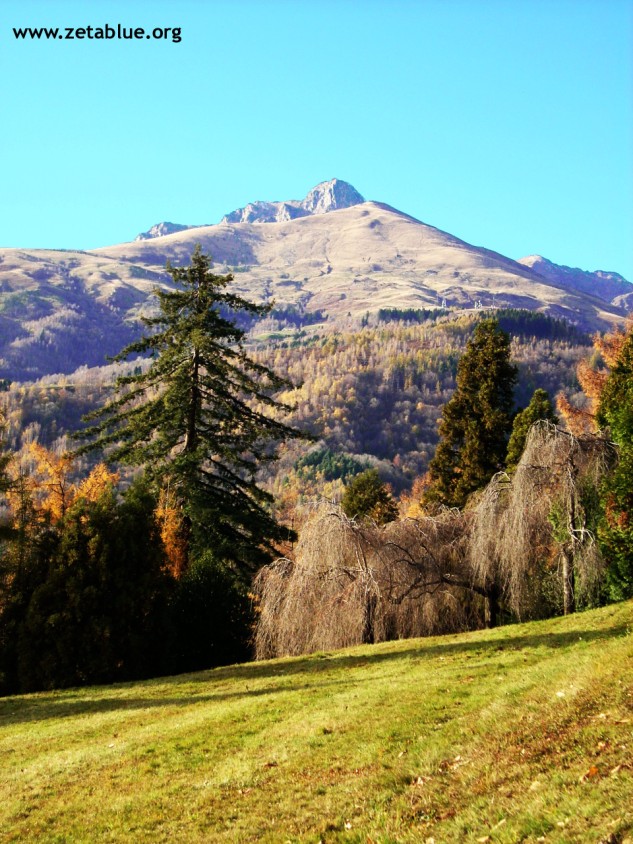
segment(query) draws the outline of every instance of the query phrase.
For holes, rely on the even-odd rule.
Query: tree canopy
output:
[[[508,438],[511,429],[514,386],[517,379],[517,367],[510,361],[510,339],[494,319],[485,319],[478,324],[458,365],[456,391],[444,407],[440,424],[440,441],[429,467],[430,484],[425,500],[462,508],[470,493],[484,486],[504,465]]]
[[[376,469],[367,469],[353,478],[347,486],[341,501],[341,507],[344,513],[351,519],[369,518],[379,524],[385,524],[395,519],[398,513],[397,506],[386,484],[382,482]]]
[[[606,427],[619,448],[619,458],[615,470],[604,487],[604,516],[598,531],[602,549],[609,562],[608,576],[611,598],[618,600],[633,597],[633,346],[633,329],[621,344],[618,355],[602,389],[597,411],[598,425]]]
[[[264,315],[271,307],[252,303],[227,290],[233,275],[215,275],[211,269],[211,259],[196,247],[188,267],[167,267],[176,289],[156,291],[160,314],[143,320],[149,331],[138,341],[127,346],[113,359],[125,360],[134,355],[151,357],[146,369],[118,379],[116,396],[90,417],[97,422],[80,434],[88,442],[79,450],[106,449],[108,460],[144,466],[149,477],[177,497],[186,523],[192,530],[192,539],[249,569],[261,564],[273,551],[273,543],[288,536],[270,513],[271,496],[257,485],[255,476],[262,463],[274,459],[276,442],[302,434],[277,420],[278,411],[288,409],[273,398],[271,392],[291,385],[265,366],[250,359],[243,347],[245,332],[234,323],[239,314]]]
[[[534,393],[528,406],[517,414],[513,422],[512,431],[508,445],[506,464],[508,470],[515,469],[523,453],[530,428],[536,421],[545,420],[557,425],[558,419],[546,390],[538,388]]]

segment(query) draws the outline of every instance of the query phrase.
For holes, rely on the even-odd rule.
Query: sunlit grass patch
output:
[[[627,603],[570,617],[461,635],[394,642],[305,657],[250,664],[140,683],[0,699],[0,828],[5,841],[159,841],[426,842],[488,841],[625,842],[633,832],[633,604]]]

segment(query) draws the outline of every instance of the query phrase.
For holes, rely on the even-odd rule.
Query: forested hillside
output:
[[[389,308],[365,315],[358,326],[336,331],[302,327],[288,318],[282,331],[270,331],[274,305],[249,302],[234,291],[231,274],[217,275],[208,256],[196,248],[188,267],[170,267],[171,288],[159,290],[143,337],[128,344],[108,366],[50,375],[30,383],[4,382],[0,489],[5,501],[0,572],[0,689],[6,692],[119,680],[204,667],[252,655],[264,657],[468,629],[571,612],[633,595],[630,527],[631,333],[620,329],[591,339],[568,323],[530,310],[478,308],[458,316],[443,309]]]
[[[369,458],[380,462],[381,474],[400,491],[410,485],[416,476],[425,472],[438,440],[437,425],[442,407],[454,391],[457,362],[478,318],[476,314],[456,319],[449,316],[419,322],[401,319],[346,332],[308,336],[297,330],[287,336],[251,344],[253,358],[298,386],[277,396],[293,408],[288,420],[315,437],[323,445],[297,444],[288,447],[277,466],[267,471],[266,481],[280,498],[340,495],[342,487],[339,474],[311,459],[312,471],[297,463],[308,450],[317,455],[326,449],[333,453],[354,456],[359,467]],[[11,448],[17,450],[32,440],[53,448],[63,435],[81,427],[81,416],[104,401],[120,368],[114,366],[91,369],[83,367],[70,375],[49,376],[32,383],[13,384],[1,397],[7,421],[6,437]],[[578,392],[575,367],[586,352],[591,340],[564,322],[528,312],[499,312],[500,322],[512,335],[512,354],[519,366],[516,407],[526,407],[535,388],[543,388],[553,397],[561,390]],[[140,364],[127,364],[122,371],[138,369]]]

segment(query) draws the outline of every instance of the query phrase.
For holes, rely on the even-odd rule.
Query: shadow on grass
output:
[[[589,630],[582,628],[557,632],[526,634],[517,625],[515,635],[499,635],[500,630],[494,631],[491,637],[445,642],[434,639],[433,644],[417,639],[411,646],[392,651],[367,651],[361,654],[340,652],[317,653],[284,661],[255,662],[173,677],[158,678],[154,680],[37,694],[31,697],[13,697],[0,699],[0,726],[97,713],[128,710],[145,710],[160,707],[189,707],[204,703],[235,701],[258,697],[305,691],[316,686],[334,686],[363,681],[362,672],[353,677],[347,672],[405,660],[417,663],[458,655],[468,658],[474,656],[484,660],[506,653],[566,648],[604,641],[631,634],[631,627],[626,624],[618,624],[608,628]],[[255,682],[268,679],[275,680],[272,684],[252,689],[246,685],[238,691],[211,691],[214,684],[232,681]],[[169,687],[194,686],[210,686],[209,693],[167,694]],[[148,697],[125,697],[125,690],[135,687],[144,682]],[[344,672],[340,681],[323,675]],[[284,677],[304,682],[282,683]],[[511,632],[513,626],[502,629]]]

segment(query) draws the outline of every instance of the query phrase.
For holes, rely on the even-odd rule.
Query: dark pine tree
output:
[[[341,506],[347,517],[356,519],[369,518],[379,524],[385,524],[397,518],[397,507],[387,486],[382,482],[376,469],[369,469],[356,476],[346,487],[341,502]]]
[[[523,453],[528,433],[532,425],[537,421],[544,420],[557,424],[558,420],[548,394],[545,390],[538,388],[534,393],[527,408],[519,412],[515,417],[508,446],[506,461],[506,468],[510,471],[515,469]]]
[[[167,267],[176,287],[174,291],[156,291],[160,314],[144,321],[150,332],[139,341],[126,347],[114,360],[124,360],[133,354],[152,357],[147,370],[117,379],[118,395],[90,417],[97,422],[80,434],[88,441],[80,450],[105,449],[109,461],[142,466],[157,486],[168,486],[179,502],[189,537],[189,546],[197,553],[212,547],[218,559],[229,559],[245,574],[271,559],[275,542],[289,537],[270,512],[271,496],[256,485],[255,474],[264,462],[275,459],[275,443],[302,434],[277,420],[274,413],[286,407],[270,397],[273,391],[291,385],[267,368],[250,359],[243,348],[245,332],[234,323],[243,315],[260,316],[270,311],[270,306],[257,305],[227,291],[233,276],[212,274],[211,261],[197,246],[187,267]]]
[[[426,501],[462,508],[472,492],[484,486],[496,472],[503,468],[512,421],[513,392],[517,377],[517,369],[510,359],[510,339],[493,318],[479,322],[458,365],[456,391],[444,407],[440,424],[440,441],[429,468],[430,484],[425,497]]]

